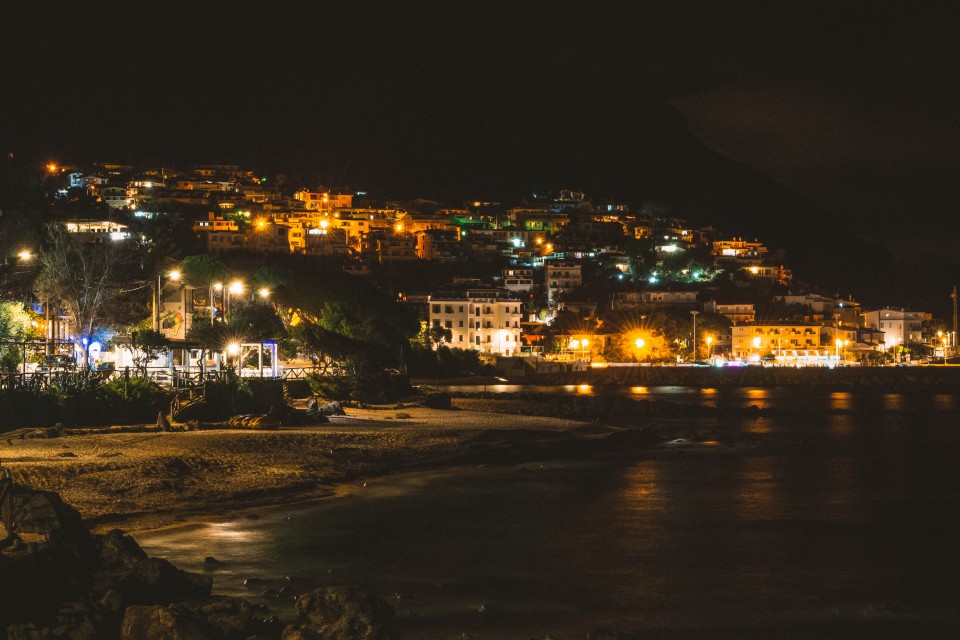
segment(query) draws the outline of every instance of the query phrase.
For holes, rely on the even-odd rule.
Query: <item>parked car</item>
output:
[[[40,364],[40,368],[41,373],[63,373],[76,371],[77,367],[75,360],[69,356],[65,355],[51,355],[45,357]]]

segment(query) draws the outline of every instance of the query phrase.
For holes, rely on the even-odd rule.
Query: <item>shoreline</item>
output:
[[[592,423],[561,418],[460,409],[447,410],[407,407],[399,409],[348,409],[348,415],[332,417],[330,423],[268,431],[222,429],[179,432],[84,433],[49,439],[12,440],[0,437],[0,458],[18,483],[37,489],[57,492],[82,514],[85,525],[96,533],[118,528],[132,534],[197,523],[233,521],[251,510],[294,508],[354,492],[363,480],[399,474],[429,473],[482,463],[512,462],[574,450],[585,437],[577,429],[603,429]]]

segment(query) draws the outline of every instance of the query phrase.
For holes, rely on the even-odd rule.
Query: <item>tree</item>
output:
[[[171,342],[161,333],[152,329],[142,329],[131,332],[131,345],[135,367],[142,377],[147,377],[147,365],[168,349]]]
[[[185,279],[194,286],[209,286],[216,282],[221,282],[225,280],[227,275],[227,268],[219,256],[211,254],[189,255],[180,262],[180,269]]]
[[[36,332],[33,327],[31,314],[21,303],[2,301],[0,305],[0,339],[6,342],[0,342],[0,369],[11,372],[21,362],[22,354],[22,346],[13,343],[33,337]]]
[[[130,248],[127,243],[110,241],[102,244],[83,243],[61,225],[54,222],[47,227],[48,244],[39,252],[38,259],[40,267],[34,288],[38,297],[61,306],[66,312],[79,338],[87,338],[84,345],[85,363],[89,361],[89,347],[98,324],[103,321],[106,303],[121,292],[120,277],[123,263],[130,255]]]
[[[427,336],[431,345],[438,349],[442,346],[443,342],[452,342],[452,332],[449,328],[445,328],[440,326],[431,326],[427,331]]]

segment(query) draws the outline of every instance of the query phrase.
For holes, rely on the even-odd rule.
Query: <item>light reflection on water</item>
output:
[[[478,638],[582,637],[597,626],[647,630],[651,637],[690,638],[723,637],[955,637],[960,589],[960,478],[957,404],[924,395],[870,394],[834,395],[828,392],[802,400],[822,413],[721,418],[706,422],[719,442],[707,455],[692,450],[638,451],[634,458],[485,468],[375,481],[356,495],[288,513],[260,513],[261,518],[149,535],[140,539],[147,550],[197,571],[204,556],[213,555],[227,564],[213,573],[216,591],[249,596],[258,593],[242,587],[243,578],[309,574],[323,584],[361,583],[388,598],[399,613],[398,625],[405,638],[459,637],[464,632]],[[777,409],[785,396],[745,389],[735,396],[751,404],[764,399]],[[901,412],[853,412],[851,408],[885,406],[893,395]],[[931,620],[944,620],[948,633],[934,633],[925,625]],[[864,612],[881,606],[886,627]],[[476,613],[482,603],[489,603],[487,615]],[[731,445],[746,437],[750,446]]]
[[[637,399],[716,408],[747,409],[754,406],[760,409],[781,409],[798,412],[882,412],[927,411],[951,412],[960,409],[957,395],[952,393],[936,393],[919,390],[908,393],[888,393],[868,389],[855,391],[834,391],[826,389],[805,387],[775,387],[767,388],[733,387],[639,386],[594,385],[584,383],[556,386],[507,384],[489,385],[462,385],[445,387],[452,392],[479,393],[487,392],[561,394],[597,397],[623,395]]]
[[[830,392],[830,410],[835,411],[847,411],[853,409],[853,394],[849,392]]]

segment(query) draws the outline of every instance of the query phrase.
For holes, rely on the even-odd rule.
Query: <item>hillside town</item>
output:
[[[288,301],[297,291],[276,295],[265,272],[294,258],[317,272],[366,281],[396,304],[389,308],[414,320],[410,340],[431,348],[474,352],[479,362],[514,375],[595,367],[658,364],[732,366],[833,366],[946,363],[956,356],[956,292],[953,317],[939,318],[923,309],[863,306],[851,293],[825,292],[790,269],[790,255],[758,238],[728,234],[717,226],[694,226],[670,207],[615,201],[568,189],[501,202],[480,199],[452,204],[424,199],[398,202],[361,191],[298,186],[283,176],[268,178],[240,165],[198,165],[185,169],[103,163],[89,166],[48,163],[40,177],[46,209],[42,213],[9,208],[0,211],[4,260],[4,365],[8,373],[45,373],[64,366],[119,371],[140,365],[160,376],[212,372],[233,366],[246,375],[277,377],[323,365],[339,372],[337,349],[284,347],[289,331],[307,316]],[[50,251],[49,226],[60,226],[84,256],[129,248],[140,271],[114,283],[111,298],[131,297],[122,319],[103,312],[92,319],[36,284],[43,251]],[[278,321],[275,332],[199,340],[198,327],[230,323],[231,310],[258,305],[272,308]],[[149,351],[149,363],[137,362],[136,328],[153,330],[163,338],[162,348]],[[218,266],[205,275],[190,274],[186,264],[205,260]],[[402,347],[394,368],[407,369]]]

